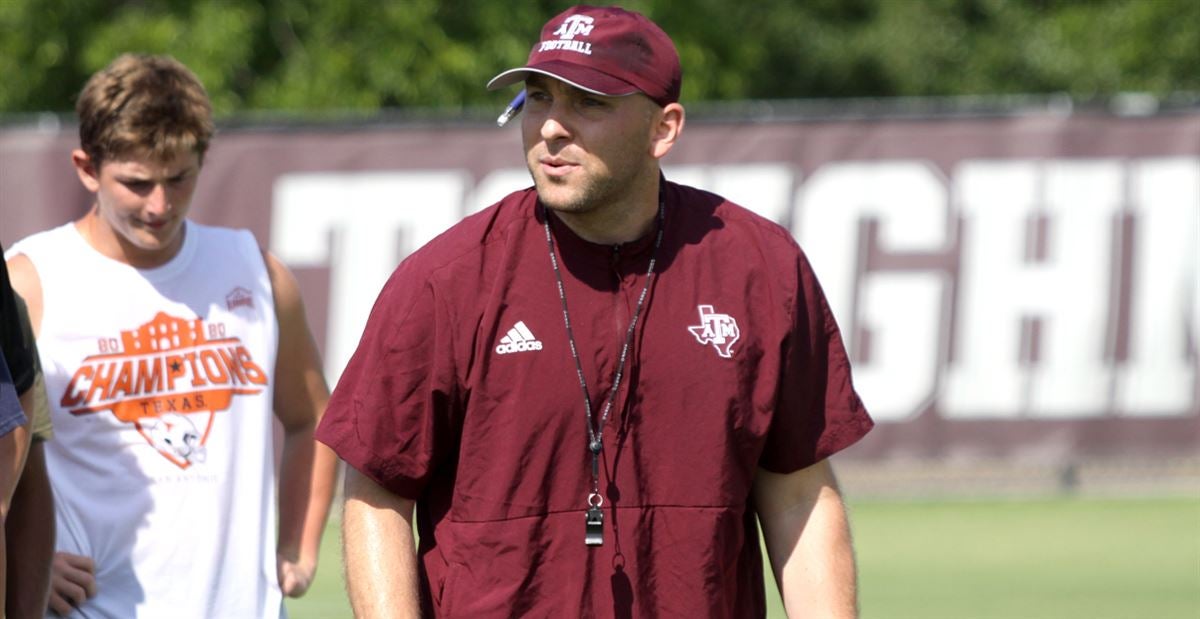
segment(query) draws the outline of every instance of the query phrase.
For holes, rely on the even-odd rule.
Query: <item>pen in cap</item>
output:
[[[524,104],[526,96],[525,90],[523,88],[509,104],[502,114],[498,117],[496,122],[498,127],[503,127],[519,113]]]

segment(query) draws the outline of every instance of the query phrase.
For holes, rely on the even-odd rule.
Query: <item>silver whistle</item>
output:
[[[603,545],[603,525],[604,515],[602,509],[598,506],[591,506],[586,513],[586,529],[585,544],[588,546],[598,546]]]

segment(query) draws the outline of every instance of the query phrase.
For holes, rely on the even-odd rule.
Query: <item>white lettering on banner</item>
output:
[[[946,253],[950,244],[950,223],[945,183],[937,171],[923,162],[891,161],[878,163],[835,163],[820,168],[799,192],[796,203],[795,232],[820,279],[850,351],[855,351],[857,332],[870,333],[871,349],[867,362],[855,362],[854,382],[875,418],[882,420],[902,419],[922,409],[935,390],[941,335],[942,304],[947,275],[939,272],[862,272],[865,267],[858,222],[868,217],[880,221],[879,240],[884,250],[903,253]]]
[[[920,161],[834,162],[817,169],[802,186],[792,163],[669,167],[665,172],[670,179],[716,192],[792,229],[818,273],[854,358],[856,386],[878,421],[901,421],[928,409],[931,402],[947,418],[1066,418],[1084,416],[1183,416],[1196,409],[1196,337],[1200,330],[1200,159],[1042,160],[961,161],[948,182],[933,165]],[[331,281],[326,347],[327,376],[334,383],[355,347],[377,292],[400,259],[467,214],[477,212],[510,191],[531,185],[526,169],[497,169],[475,184],[461,171],[289,175],[276,183],[271,250],[295,266],[329,266]],[[865,220],[876,221],[874,240],[861,237]],[[1125,285],[1113,268],[1132,268]]]
[[[469,177],[460,171],[293,174],[280,177],[275,184],[271,224],[270,250],[288,264],[301,267],[330,266],[329,308],[325,342],[325,371],[330,384],[335,384],[359,341],[369,313],[382,286],[400,260],[457,221]]]
[[[511,192],[532,186],[532,181],[528,168],[508,168],[493,170],[477,184],[467,201],[466,215],[478,212],[497,202]]]
[[[1129,358],[1118,374],[1117,400],[1119,411],[1128,415],[1186,410],[1193,397],[1195,369],[1185,358],[1190,323],[1193,363],[1200,331],[1200,168],[1200,160],[1179,158],[1145,160],[1131,164],[1131,214],[1135,217],[1131,309]]]
[[[718,194],[768,219],[786,225],[787,212],[797,175],[791,166],[776,164],[740,164],[736,165],[685,165],[664,167],[665,176],[675,182],[705,189]]]
[[[1037,300],[1046,326],[1040,343],[1041,356],[1030,372],[1030,402],[1027,414],[1034,417],[1074,417],[1092,415],[1110,405],[1111,393],[1106,389],[1096,387],[1110,385],[1113,377],[1113,360],[1107,350],[1111,343],[1109,322],[1114,293],[1113,269],[1115,256],[1117,216],[1126,200],[1123,162],[1108,161],[1051,161],[1043,164],[1044,190],[1042,201],[1048,228],[1046,243],[1048,251],[1045,267],[1046,286]]]
[[[1113,224],[1122,199],[1121,168],[1116,162],[1055,162],[1039,164],[1032,162],[971,162],[961,165],[955,174],[957,202],[961,210],[963,235],[958,294],[959,319],[952,359],[946,368],[942,410],[947,417],[1058,417],[1093,414],[1108,408],[1111,365],[1104,365],[1111,278]],[[1048,256],[1034,264],[1026,258],[1030,224],[1038,215],[1046,217]],[[1022,341],[1028,358],[1031,348],[1039,351],[1037,363],[1022,358]],[[1040,339],[1028,326],[1036,319],[1044,328]]]

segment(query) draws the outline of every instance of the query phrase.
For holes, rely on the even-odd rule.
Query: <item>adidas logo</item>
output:
[[[518,321],[500,341],[495,350],[497,354],[506,354],[520,352],[540,350],[543,348],[542,342],[538,341],[523,321]]]

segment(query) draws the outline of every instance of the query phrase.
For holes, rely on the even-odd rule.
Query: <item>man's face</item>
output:
[[[638,94],[620,97],[606,97],[580,90],[558,80],[534,74],[526,82],[527,99],[522,120],[522,133],[527,163],[542,203],[554,210],[573,213],[589,213],[623,200],[637,178],[652,173],[657,181],[657,161],[651,154],[652,131],[659,108],[646,97]]]
[[[116,243],[122,251],[116,255],[141,256],[156,262],[155,258],[170,259],[182,244],[182,229],[196,185],[201,164],[199,155],[193,151],[182,151],[160,160],[137,154],[115,157],[102,163],[98,170],[93,166],[80,170],[85,186],[96,194],[97,214],[100,227],[92,241],[101,245]],[[117,247],[97,247],[108,255],[115,255],[107,250]]]

